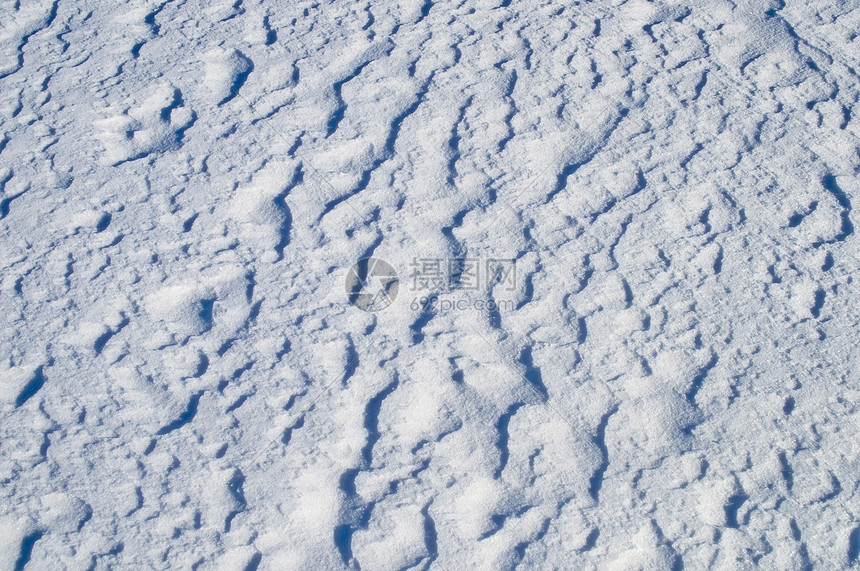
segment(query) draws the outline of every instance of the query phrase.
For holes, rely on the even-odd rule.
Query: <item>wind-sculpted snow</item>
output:
[[[481,0],[408,2],[136,1],[123,4],[0,1],[0,419],[0,568],[25,569],[142,567],[209,569],[522,569],[844,568],[860,562],[860,362],[854,349],[860,330],[858,257],[860,8],[851,2],[580,2]],[[382,288],[384,307],[356,303],[344,281],[357,261],[381,259],[397,271],[398,285],[360,265],[353,286]],[[445,283],[420,275],[419,269],[446,268]]]

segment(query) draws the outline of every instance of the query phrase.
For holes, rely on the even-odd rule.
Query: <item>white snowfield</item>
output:
[[[384,1],[165,0],[141,1],[0,0],[0,569],[593,569],[834,569],[860,566],[860,253],[855,206],[860,204],[860,3],[817,0],[671,1],[420,0]],[[414,262],[515,260],[516,284],[483,282],[476,292],[415,286]],[[380,312],[351,305],[345,283],[354,263],[371,256],[388,262],[400,278],[397,298]],[[416,309],[433,297],[494,303]]]

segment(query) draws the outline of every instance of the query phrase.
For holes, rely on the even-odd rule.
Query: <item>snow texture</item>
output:
[[[411,0],[392,2],[232,0],[0,1],[0,569],[630,569],[843,568],[860,565],[860,254],[855,207],[859,203],[860,4],[855,1]],[[518,280],[512,293],[497,283],[487,295],[511,304],[485,311],[414,311],[407,272],[416,258],[515,259]],[[371,256],[387,261],[400,275],[399,297],[383,311],[369,313],[349,304],[343,281],[356,261]]]

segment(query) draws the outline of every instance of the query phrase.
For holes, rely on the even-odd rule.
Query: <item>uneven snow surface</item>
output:
[[[137,1],[1,0],[0,16],[0,569],[561,569],[842,568],[860,564],[860,252],[857,235],[860,174],[860,2],[684,1],[406,0],[399,2],[208,0]],[[414,287],[415,261],[514,260],[515,280],[472,291]],[[387,261],[400,277],[397,299],[374,313],[350,304],[345,283],[354,263],[369,256]],[[469,307],[421,303],[434,295]]]

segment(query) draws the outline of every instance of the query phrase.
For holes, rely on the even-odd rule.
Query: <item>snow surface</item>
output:
[[[860,564],[860,402],[858,241],[860,45],[860,3],[788,0],[691,2],[495,0],[367,2],[1,0],[0,42],[0,569],[512,569],[841,568]],[[511,304],[490,310],[413,310],[408,271],[415,260],[462,258],[517,260],[514,292],[496,284],[485,296]],[[344,281],[355,262],[371,255],[389,262],[401,278],[398,298],[383,311],[365,312],[349,303]]]

